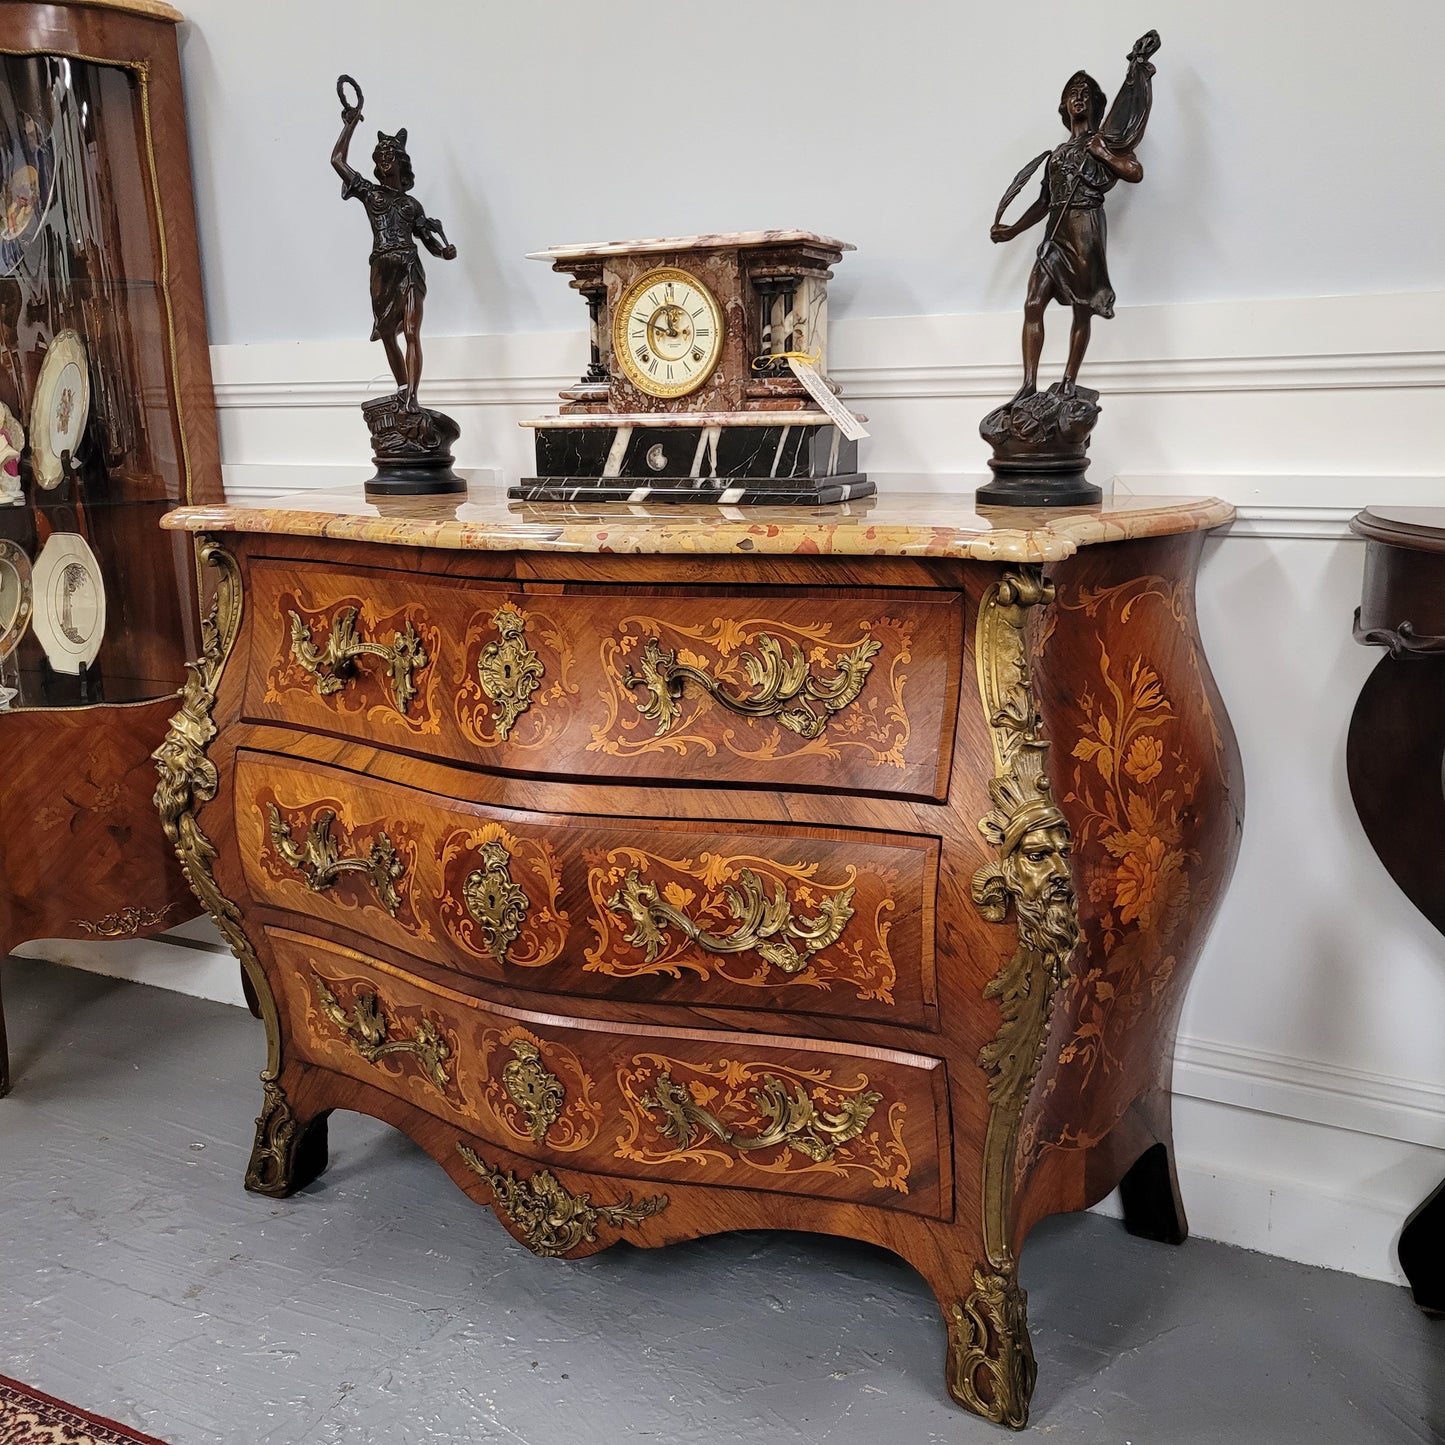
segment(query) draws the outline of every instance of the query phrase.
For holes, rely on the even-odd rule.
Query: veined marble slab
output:
[[[711,248],[750,248],[789,243],[809,243],[840,252],[856,250],[853,244],[805,230],[788,229],[784,230],[761,230],[578,244],[563,245],[528,254],[526,258],[552,261],[586,259],[608,256]]]
[[[539,418],[521,420],[517,425],[530,428],[612,428],[628,426],[652,428],[680,427],[691,428],[718,426],[777,426],[832,425],[832,418],[820,410],[777,410],[742,412],[691,412],[562,414]]]
[[[165,515],[163,527],[198,532],[278,533],[456,550],[702,555],[831,554],[869,556],[928,556],[1021,563],[1058,561],[1089,544],[1213,529],[1234,519],[1235,507],[1215,498],[1122,497],[1096,508],[1058,509],[997,508],[978,514],[970,497],[897,493],[824,507],[601,503],[509,503],[502,491],[490,488],[459,497],[366,499],[360,490],[272,499],[251,505],[232,503],[180,508]]]

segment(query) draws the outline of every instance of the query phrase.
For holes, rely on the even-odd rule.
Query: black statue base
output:
[[[467,492],[467,483],[453,471],[454,459],[451,448],[461,433],[458,424],[449,416],[414,403],[407,405],[404,392],[400,391],[363,403],[362,410],[371,434],[376,475],[364,484],[368,496],[405,495],[443,495]]]
[[[995,448],[989,463],[996,479],[975,491],[979,505],[1050,507],[1094,505],[1102,501],[1102,489],[1084,479],[1089,463],[1087,451],[1092,431],[1100,412],[1097,391],[1075,385],[1068,389],[1061,381],[1043,392],[1009,402],[989,413],[980,425],[980,435]]]
[[[857,446],[830,423],[789,423],[784,414],[763,424],[652,425],[599,418],[596,424],[539,427],[536,434],[537,477],[523,478],[507,492],[515,500],[566,502],[663,502],[738,505],[828,505],[873,495],[876,489],[866,475],[857,471]]]

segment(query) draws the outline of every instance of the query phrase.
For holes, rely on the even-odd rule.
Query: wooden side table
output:
[[[1363,687],[1351,720],[1347,746],[1347,770],[1354,803],[1371,844],[1397,884],[1438,930],[1445,934],[1445,857],[1439,844],[1445,835],[1445,786],[1441,777],[1445,754],[1445,508],[1365,508],[1350,525],[1368,543],[1361,604],[1355,615],[1354,636],[1361,644],[1383,647],[1387,652]],[[1430,1313],[1445,1313],[1445,1185],[1444,1181],[1408,1218],[1398,1242],[1398,1256],[1418,1306]]]

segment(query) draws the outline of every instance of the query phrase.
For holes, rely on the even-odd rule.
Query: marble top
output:
[[[584,429],[601,427],[692,428],[752,426],[765,427],[832,424],[832,417],[823,411],[780,409],[746,412],[655,412],[625,413],[617,412],[560,414],[521,420],[518,425],[529,428],[575,428]],[[860,416],[858,420],[867,421],[867,416]]]
[[[857,249],[852,244],[804,229],[746,231],[564,245],[529,254],[526,258],[552,261],[588,259],[600,257],[700,249],[749,248],[792,243],[807,243],[842,252]]]
[[[490,487],[453,497],[365,499],[361,491],[296,493],[286,497],[179,508],[163,518],[163,527],[200,532],[274,533],[454,550],[700,555],[827,554],[862,556],[920,556],[1014,562],[1047,562],[1065,559],[1083,545],[1212,529],[1232,520],[1235,508],[1219,499],[1122,497],[1097,508],[1053,509],[989,508],[986,515],[974,511],[972,495],[893,493],[824,507],[691,505],[685,503],[605,504],[509,502],[501,488]]]
[[[1380,541],[1424,551],[1445,551],[1445,508],[1420,506],[1370,506],[1361,511],[1351,520],[1350,527],[1355,534],[1370,540]]]

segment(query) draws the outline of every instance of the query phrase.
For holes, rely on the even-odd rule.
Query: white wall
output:
[[[1141,151],[1145,183],[1117,189],[1109,205],[1114,286],[1125,304],[1426,289],[1445,286],[1438,63],[1445,50],[1445,8],[1435,0],[1390,0],[1326,11],[1314,0],[1110,0],[1000,4],[995,0],[605,0],[245,0],[187,0],[183,51],[211,332],[219,344],[368,335],[365,275],[369,236],[358,206],[342,204],[328,158],[339,128],[336,73],[354,73],[368,98],[355,161],[365,162],[377,128],[408,127],[421,197],[459,245],[460,260],[428,267],[433,335],[571,329],[583,314],[579,298],[527,252],[562,242],[778,225],[810,227],[857,244],[836,275],[835,304],[844,315],[883,316],[1014,310],[1033,251],[1025,238],[997,251],[986,238],[998,197],[1022,163],[1063,137],[1056,107],[1065,78],[1083,65],[1112,93],[1133,40],[1151,25],[1161,31],[1155,113]]]
[[[871,421],[866,464],[884,483],[967,494],[984,457],[976,420],[1016,385],[1018,309],[1030,247],[991,248],[985,236],[997,195],[1016,168],[1054,138],[1058,88],[1083,63],[1112,89],[1134,36],[1153,23],[1164,37],[1144,185],[1109,203],[1119,318],[1097,327],[1086,380],[1105,391],[1094,470],[1133,491],[1214,492],[1241,505],[1241,521],[1208,549],[1200,586],[1201,627],[1246,759],[1248,806],[1241,864],[1192,986],[1177,1057],[1177,1137],[1195,1232],[1379,1278],[1400,1278],[1391,1251],[1402,1218],[1445,1172],[1445,944],[1396,890],[1362,836],[1343,778],[1349,711],[1376,657],[1349,637],[1364,550],[1344,524],[1366,502],[1445,503],[1445,254],[1438,242],[1445,206],[1436,176],[1445,130],[1432,69],[1445,49],[1445,9],[1434,0],[1385,0],[1343,20],[1311,2],[1052,5],[821,3],[416,4],[192,0],[184,46],[227,484],[238,495],[365,476],[365,434],[354,407],[385,368],[368,334],[363,218],[342,205],[326,162],[337,126],[334,72],[358,74],[372,125],[409,125],[423,196],[464,252],[464,263],[432,264],[426,397],[462,421],[461,461],[518,475],[529,443],[516,420],[545,412],[586,361],[581,307],[562,279],[521,253],[558,241],[759,225],[807,225],[858,242],[834,282],[835,376]],[[32,950],[188,990],[239,998],[230,966],[173,947],[44,944]],[[682,132],[669,136],[660,96],[675,75]],[[633,104],[639,67],[653,79],[651,109]],[[787,54],[768,79],[754,73],[762,56]],[[392,39],[401,12],[414,30],[404,45]]]

